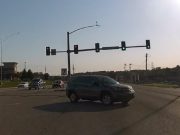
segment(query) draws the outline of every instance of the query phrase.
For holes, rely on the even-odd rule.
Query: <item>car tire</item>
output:
[[[78,97],[73,91],[69,96],[69,98],[71,103],[75,103],[78,102]]]
[[[102,103],[105,105],[111,105],[113,103],[112,98],[112,96],[108,93],[103,93],[101,99]]]

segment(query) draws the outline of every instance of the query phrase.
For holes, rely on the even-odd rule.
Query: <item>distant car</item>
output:
[[[61,80],[55,80],[54,82],[53,80],[52,87],[53,88],[64,88],[64,82]]]
[[[40,90],[38,89],[45,88],[45,83],[42,79],[38,78],[34,78],[29,85],[29,89],[30,91],[33,87],[36,91],[36,89]]]
[[[29,86],[29,82],[21,82],[20,85],[19,83],[17,87],[20,88],[28,88]]]
[[[132,86],[121,84],[113,79],[109,77],[105,76],[97,75],[81,75],[77,76],[71,77],[67,84],[66,90],[66,94],[68,98],[69,98],[71,102],[76,102],[80,99],[90,100],[94,101],[95,100],[101,100],[103,104],[108,105],[112,104],[114,102],[122,102],[123,104],[127,104],[129,101],[135,97],[135,92],[132,87]]]

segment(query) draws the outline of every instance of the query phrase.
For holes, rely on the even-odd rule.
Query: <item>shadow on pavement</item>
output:
[[[107,111],[115,109],[119,109],[124,108],[129,106],[127,104],[126,106],[120,103],[118,103],[111,105],[108,106],[104,105],[100,102],[83,101],[81,102],[75,103],[65,102],[50,104],[44,105],[33,107],[33,109],[34,109],[50,112],[60,112],[64,113],[69,112],[94,112]]]
[[[129,125],[126,127],[124,127],[124,128],[117,131],[112,134],[113,135],[117,135],[121,134],[126,131],[127,131],[131,128],[132,128],[137,125],[143,122],[149,118],[160,112],[166,108],[170,105],[177,101],[180,97],[180,96],[175,97],[173,100],[172,100],[167,103],[156,110],[146,115],[142,118]]]

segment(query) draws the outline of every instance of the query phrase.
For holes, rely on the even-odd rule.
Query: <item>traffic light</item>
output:
[[[100,44],[99,43],[95,43],[95,50],[96,52],[100,52]]]
[[[121,41],[121,47],[122,51],[125,51],[126,49],[126,45],[125,41]]]
[[[50,56],[50,47],[46,47],[46,56]]]
[[[150,40],[146,40],[146,49],[150,49]]]
[[[78,45],[74,45],[74,54],[78,54]]]
[[[51,49],[51,55],[56,55],[56,49]]]

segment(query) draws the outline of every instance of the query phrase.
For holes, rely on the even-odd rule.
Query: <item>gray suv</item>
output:
[[[112,104],[114,102],[123,102],[121,103],[126,104],[135,96],[135,92],[131,86],[127,85],[121,84],[113,79],[109,77],[105,76],[97,75],[78,75],[80,76],[75,76],[71,77],[67,84],[66,90],[66,94],[68,98],[69,98],[71,102],[76,102],[80,99],[89,100],[95,101],[93,100],[100,100],[106,105]]]
[[[37,88],[39,90],[41,88],[45,88],[45,83],[42,79],[38,78],[34,78],[29,85],[29,89],[30,91],[33,87],[36,91]]]

